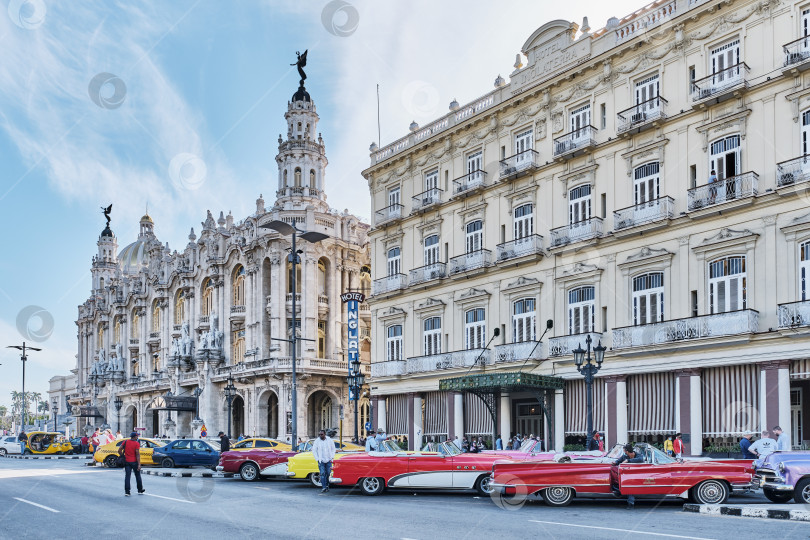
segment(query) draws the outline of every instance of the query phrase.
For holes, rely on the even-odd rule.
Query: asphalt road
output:
[[[509,510],[487,498],[480,498],[471,493],[389,492],[371,498],[345,488],[334,488],[326,495],[302,482],[264,480],[250,484],[237,479],[168,478],[143,475],[147,495],[135,495],[123,497],[123,471],[90,467],[71,460],[51,461],[27,461],[0,459],[0,539],[44,538],[138,538],[175,537],[212,538],[267,537],[277,539],[331,538],[350,539],[433,539],[437,537],[489,539],[498,538],[624,539],[649,538],[697,539],[754,538],[810,538],[810,523],[765,519],[707,516],[682,511],[682,502],[638,502],[636,510],[626,511],[621,500],[577,500],[567,508],[551,508],[534,499]],[[734,503],[766,503],[760,494],[733,498]]]

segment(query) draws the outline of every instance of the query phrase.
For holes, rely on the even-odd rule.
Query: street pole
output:
[[[7,348],[14,348],[22,351],[21,355],[22,365],[22,397],[21,424],[20,431],[25,430],[25,418],[27,415],[27,402],[25,390],[25,364],[27,360],[27,356],[26,352],[29,350],[37,351],[41,351],[41,348],[27,346],[25,342],[23,342],[22,346],[15,345],[7,346]]]
[[[594,378],[596,374],[601,368],[606,348],[602,346],[600,340],[598,345],[593,348],[593,358],[591,355],[591,350],[592,339],[589,334],[586,338],[586,348],[584,351],[580,345],[573,351],[575,363],[578,371],[583,375],[586,387],[586,447],[593,435],[593,418],[592,387]]]
[[[358,414],[358,399],[355,399],[354,414],[354,442],[359,445],[359,437]]]
[[[292,250],[290,255],[291,259],[292,275],[292,339],[292,369],[291,402],[292,412],[291,435],[291,441],[293,449],[297,449],[297,369],[296,365],[297,361],[297,303],[296,299],[297,293],[297,267],[298,263],[297,244],[297,232],[294,228],[292,235]]]

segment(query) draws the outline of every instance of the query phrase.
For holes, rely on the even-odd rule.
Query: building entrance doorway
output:
[[[802,416],[802,405],[803,397],[801,388],[791,388],[790,393],[791,412],[790,441],[792,446],[801,448],[803,441]]]
[[[515,403],[516,411],[514,426],[513,431],[522,435],[534,435],[535,437],[544,438],[542,409],[536,400],[526,400],[524,401]]]

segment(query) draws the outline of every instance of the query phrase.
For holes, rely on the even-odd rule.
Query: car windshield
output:
[[[532,440],[526,440],[521,446],[519,450],[520,452],[529,453],[533,452],[536,445],[537,445],[538,441]]]
[[[648,454],[652,459],[649,461],[647,460],[647,456],[645,456],[645,461],[650,462],[657,464],[668,464],[675,463],[676,460],[668,456],[658,449],[653,447],[649,447],[645,450],[650,453]]]
[[[392,440],[386,440],[382,442],[382,445],[379,451],[398,452],[402,451],[402,448],[398,445],[396,441]]]
[[[621,444],[616,444],[610,451],[606,456],[606,457],[614,459],[618,459],[624,452],[624,446]]]
[[[438,452],[442,455],[452,456],[460,454],[461,450],[453,443],[443,442],[438,446]]]

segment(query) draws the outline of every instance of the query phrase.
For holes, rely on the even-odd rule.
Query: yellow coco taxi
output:
[[[296,455],[289,458],[287,462],[287,470],[286,477],[293,479],[308,479],[315,487],[321,487],[319,469],[317,463],[311,450],[314,439],[311,439],[300,445],[301,452]],[[341,444],[338,440],[333,440],[337,451],[335,459],[339,459],[343,455],[353,452],[360,452],[366,449],[362,446],[351,443],[345,443]]]
[[[34,431],[27,434],[28,440],[25,451],[25,454],[41,455],[66,454],[72,451],[73,447],[69,441],[62,433]]]
[[[118,466],[117,462],[119,447],[126,439],[120,439],[101,446],[94,452],[93,456],[94,462],[103,463],[106,467],[114,468]],[[152,458],[154,449],[163,446],[164,443],[152,439],[144,438],[138,438],[141,446],[140,453],[141,464],[145,466],[150,465],[156,465]]]
[[[287,443],[273,439],[267,438],[247,438],[232,445],[230,450],[240,451],[256,449],[270,449],[278,451],[291,451],[291,445]]]

